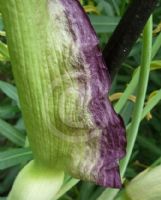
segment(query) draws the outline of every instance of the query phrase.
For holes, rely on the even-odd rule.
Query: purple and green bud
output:
[[[20,99],[21,106],[30,144],[34,154],[35,162],[38,166],[42,164],[46,168],[62,170],[70,174],[74,177],[84,180],[94,182],[105,187],[112,187],[116,188],[121,187],[118,162],[125,154],[126,141],[125,136],[125,128],[122,119],[115,112],[107,96],[110,86],[110,78],[99,47],[99,42],[95,32],[88,18],[78,0],[8,0],[4,2],[0,0],[2,12],[4,17],[14,75]]]

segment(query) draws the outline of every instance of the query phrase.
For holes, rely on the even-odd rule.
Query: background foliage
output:
[[[6,37],[2,18],[0,15],[0,193],[1,199],[5,198],[9,192],[15,178],[20,169],[25,165],[25,163],[32,159],[32,153],[28,145],[25,128],[21,114],[21,110],[13,77],[11,67],[10,60],[6,43]],[[125,185],[139,173],[151,165],[159,164],[161,160],[161,101],[157,105],[147,116],[142,122],[139,131],[136,143],[125,175],[126,179],[123,185]],[[100,40],[101,49],[105,44],[114,30],[125,10],[129,2],[128,0],[85,0],[81,2],[88,13],[92,23]],[[70,177],[66,177],[63,187],[58,196],[62,200],[107,200],[108,198],[101,196],[102,193],[105,189],[90,183],[79,181]],[[113,82],[112,87],[110,92],[111,100],[118,100],[132,78],[135,70],[140,64],[140,59],[142,39],[142,34],[141,34],[125,63],[123,63],[120,71]],[[153,68],[158,69],[158,70],[151,70],[147,94],[146,102],[154,96],[156,91],[161,90],[161,74],[159,69],[161,68],[161,24],[161,6],[159,6],[155,11],[153,20],[154,22],[153,40],[155,45],[152,52],[153,56]],[[130,94],[130,100],[127,101],[120,113],[124,119],[125,123],[128,124],[131,119],[134,104],[136,97],[136,89],[134,92]]]

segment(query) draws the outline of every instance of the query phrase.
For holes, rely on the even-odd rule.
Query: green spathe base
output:
[[[42,166],[36,164],[35,161],[32,161],[24,167],[17,177],[12,189],[7,200],[52,200],[52,199],[56,194],[59,190],[63,183],[64,177],[64,173],[65,172],[56,170]]]

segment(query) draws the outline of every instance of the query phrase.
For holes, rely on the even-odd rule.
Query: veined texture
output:
[[[82,150],[84,152],[82,156],[78,158],[79,146],[78,149],[74,148],[72,154],[74,163],[72,163],[69,169],[73,174],[79,178],[92,180],[104,186],[121,187],[118,169],[118,161],[125,153],[125,139],[124,126],[122,121],[115,113],[110,103],[107,99],[107,95],[110,84],[109,75],[107,71],[107,68],[104,63],[101,52],[98,46],[98,40],[94,31],[87,17],[77,1],[69,0],[61,0],[62,11],[64,19],[63,22],[64,27],[68,27],[68,31],[63,28],[60,29],[68,32],[64,35],[71,35],[74,46],[72,54],[73,58],[72,59],[73,65],[76,69],[75,73],[80,75],[75,79],[80,89],[80,96],[77,100],[80,106],[83,112],[77,113],[75,115],[85,118],[82,113],[90,115],[90,120],[85,120],[83,125],[89,127],[89,130],[85,133],[90,139],[87,141],[83,141],[85,144]],[[51,14],[53,13],[52,4],[55,1],[50,1]],[[79,103],[82,94],[83,100],[83,105]],[[93,127],[90,126],[92,121]]]
[[[125,129],[122,120],[114,111],[107,97],[108,92],[110,85],[110,79],[100,50],[98,46],[99,42],[88,18],[77,0],[40,0],[32,0],[32,8],[29,1],[23,0],[16,0],[17,4],[15,4],[15,0],[8,0],[3,13],[6,19],[6,28],[7,32],[10,51],[14,74],[19,94],[24,119],[30,142],[36,161],[48,166],[61,168],[75,177],[85,180],[89,180],[106,187],[121,187],[118,165],[118,161],[124,156],[126,144],[125,135]],[[5,9],[10,10],[9,17],[5,14]],[[17,38],[13,34],[16,30]]]

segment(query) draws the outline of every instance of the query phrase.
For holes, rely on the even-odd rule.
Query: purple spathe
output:
[[[64,8],[72,36],[75,43],[79,44],[80,57],[79,59],[87,65],[90,73],[90,78],[89,82],[91,90],[91,98],[89,104],[89,110],[96,126],[100,130],[99,143],[99,147],[98,151],[99,157],[91,171],[91,180],[96,182],[98,184],[107,187],[112,187],[117,188],[121,187],[121,182],[119,172],[119,167],[118,162],[125,154],[126,145],[125,130],[124,124],[121,118],[115,112],[110,102],[107,98],[108,91],[110,86],[110,78],[102,56],[102,54],[98,46],[99,42],[97,38],[96,34],[87,16],[82,8],[80,4],[77,0],[61,0],[62,4]]]

